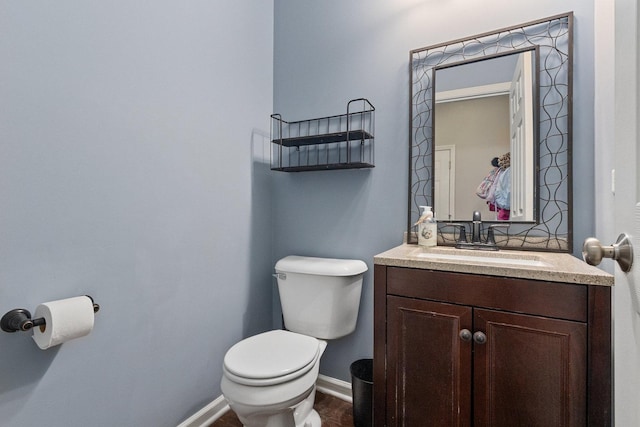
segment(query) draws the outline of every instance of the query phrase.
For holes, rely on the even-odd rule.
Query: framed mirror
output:
[[[474,211],[480,211],[484,222],[510,225],[496,230],[496,242],[500,247],[568,252],[572,250],[571,185],[572,13],[549,18],[442,44],[410,51],[410,162],[408,243],[416,243],[414,224],[419,218],[419,206],[433,206],[438,222],[439,244],[455,245],[456,231],[449,223],[470,222]]]

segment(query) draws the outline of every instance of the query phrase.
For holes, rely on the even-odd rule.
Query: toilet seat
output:
[[[273,385],[289,381],[303,375],[313,368],[320,355],[319,341],[315,338],[292,332],[280,330],[273,330],[250,337],[235,344],[226,354],[224,360],[224,375],[236,383],[255,386],[264,386]]]

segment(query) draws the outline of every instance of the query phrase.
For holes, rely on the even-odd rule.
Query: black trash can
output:
[[[361,359],[352,363],[350,367],[351,379],[352,379],[353,419],[355,427],[373,427],[373,359]]]

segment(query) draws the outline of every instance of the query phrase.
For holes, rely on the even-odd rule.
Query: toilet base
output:
[[[294,411],[295,427],[321,427],[321,420],[319,415],[315,409],[313,409],[315,402],[316,386],[314,385],[310,394],[298,405],[296,407]]]
[[[306,418],[294,424],[293,418],[291,412],[284,412],[279,414],[273,415],[262,421],[265,425],[258,421],[258,424],[243,424],[244,427],[251,427],[255,425],[262,427],[281,427],[285,426],[296,427],[321,427],[322,424],[320,416],[316,410],[312,409]]]
[[[249,418],[242,416],[247,413],[247,409],[244,405],[230,404],[231,408],[236,414],[245,427],[321,427],[322,423],[319,414],[313,407],[315,400],[315,384],[304,400],[296,405],[295,400],[284,403],[284,407],[277,411],[253,412]]]
[[[315,409],[312,409],[311,411],[305,420],[303,420],[300,424],[296,424],[296,427],[321,427],[322,424],[321,419],[318,413]]]

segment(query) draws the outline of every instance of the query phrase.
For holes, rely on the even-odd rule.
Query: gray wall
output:
[[[274,257],[292,254],[361,258],[372,268],[374,255],[401,243],[406,224],[408,167],[408,62],[410,50],[534,20],[573,10],[575,14],[574,133],[574,182],[593,182],[593,72],[593,0],[515,2],[503,0],[490,0],[479,3],[434,1],[338,0],[313,1],[275,0],[274,95],[274,110],[290,120],[305,119],[344,112],[346,103],[350,98],[367,97],[376,106],[376,168],[365,171],[336,171],[278,175],[274,177]],[[358,327],[355,334],[330,343],[322,360],[321,373],[348,381],[350,362],[361,357],[370,357],[372,353],[373,282],[371,270],[366,274]],[[592,185],[576,185],[574,189],[574,212],[591,212],[594,198]],[[593,231],[593,220],[584,215],[574,215],[574,240],[579,243]]]
[[[271,327],[271,273],[270,191],[261,149],[272,107],[273,3],[253,1],[44,1],[1,1],[0,7],[0,314],[19,306],[33,311],[40,302],[90,293],[102,307],[91,335],[41,352],[27,333],[0,333],[0,423],[4,426],[174,426],[220,395],[221,361],[228,347],[245,336]]]

